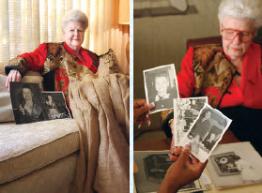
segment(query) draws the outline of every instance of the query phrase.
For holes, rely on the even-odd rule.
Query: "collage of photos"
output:
[[[262,193],[262,128],[261,124],[262,112],[262,0],[47,0],[0,0],[0,183],[0,193]]]

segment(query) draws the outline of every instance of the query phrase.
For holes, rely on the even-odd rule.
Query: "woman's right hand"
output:
[[[10,82],[20,82],[22,78],[22,77],[19,71],[17,70],[11,70],[8,75],[5,83],[5,85],[9,90],[10,84]]]

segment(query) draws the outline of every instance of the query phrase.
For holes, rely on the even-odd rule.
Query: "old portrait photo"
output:
[[[45,109],[48,121],[49,120],[56,119],[69,118],[71,117],[69,109],[67,107],[64,95],[63,96],[63,92],[42,92],[43,100],[43,105]]]
[[[213,155],[210,158],[212,163],[215,167],[216,171],[219,176],[226,176],[233,175],[237,175],[241,173],[241,171],[238,166],[237,162],[241,159],[240,156],[236,155],[235,152],[227,152],[225,153],[224,153]]]
[[[26,83],[20,83],[12,82],[10,85],[10,93],[12,105],[13,113],[14,111],[15,120],[17,124],[27,123],[41,121],[45,119],[45,114],[41,101],[42,101],[40,88],[38,84]]]
[[[197,117],[200,112],[200,111],[208,101],[207,97],[192,97],[190,98],[182,98],[174,99],[174,127],[172,128],[173,138],[173,145],[176,146],[180,146],[180,144],[181,140],[188,131]]]
[[[157,67],[149,69],[143,71],[144,81],[145,93],[147,102],[149,103],[153,103],[155,104],[155,108],[151,113],[159,112],[165,110],[174,108],[173,107],[173,99],[179,97],[178,90],[176,75],[175,67],[173,63],[168,65],[164,65]]]
[[[191,150],[192,154],[196,157],[202,162],[204,162],[210,155],[218,143],[222,138],[223,135],[229,126],[232,120],[228,118],[219,111],[213,108],[207,104],[205,104],[205,105],[200,112],[199,116],[197,118],[190,129],[182,140],[181,145],[183,146],[187,144],[191,144]]]
[[[150,155],[144,158],[145,173],[148,180],[152,180],[156,181],[160,184],[162,180],[163,180],[167,170],[170,166],[172,163],[173,162],[169,159],[168,154],[157,154],[153,155]]]

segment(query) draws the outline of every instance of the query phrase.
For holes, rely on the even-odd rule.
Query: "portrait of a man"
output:
[[[11,100],[16,123],[18,124],[34,122],[40,121],[44,120],[45,116],[44,110],[43,110],[41,102],[41,92],[39,87],[37,84],[23,83],[12,83],[10,87]]]

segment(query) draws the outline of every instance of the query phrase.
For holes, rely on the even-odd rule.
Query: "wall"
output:
[[[217,11],[220,0],[187,0],[190,7],[189,13],[182,15],[177,15],[153,17],[135,18],[134,21],[134,94],[135,98],[144,98],[144,92],[142,70],[145,69],[164,64],[175,63],[178,72],[181,60],[186,50],[186,43],[187,39],[214,36],[219,35],[218,26]],[[160,119],[159,121],[160,115],[158,114],[153,117],[153,127],[159,127]]]

